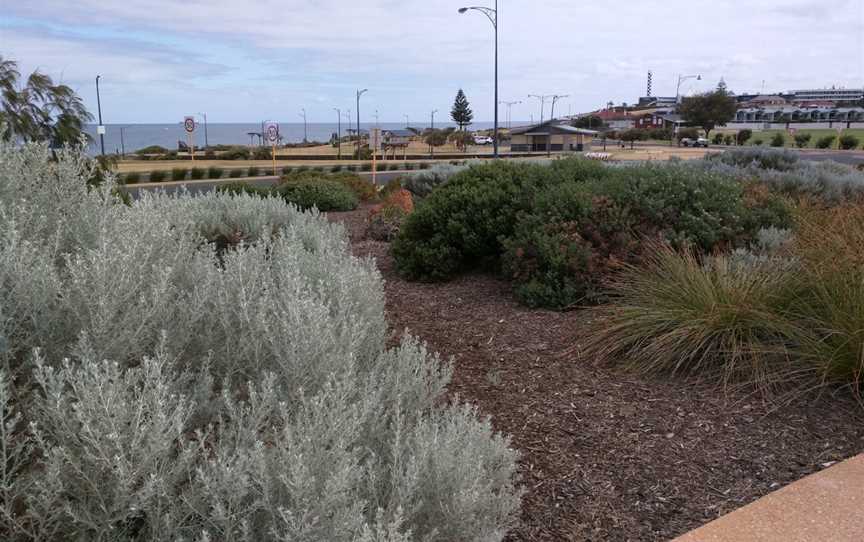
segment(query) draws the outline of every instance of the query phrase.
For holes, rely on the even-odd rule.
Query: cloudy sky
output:
[[[352,109],[355,88],[370,88],[362,103],[364,122],[378,109],[381,121],[403,122],[407,114],[414,125],[427,120],[432,109],[448,112],[457,88],[464,87],[479,120],[492,120],[492,35],[490,22],[479,13],[457,14],[464,0],[233,0],[0,0],[0,55],[20,62],[23,72],[38,68],[77,89],[93,112],[96,108],[94,77],[101,73],[103,108],[107,123],[174,122],[184,115],[205,111],[212,122],[243,122],[268,118],[297,123],[300,109],[306,107],[310,121],[334,122],[333,108]],[[864,0],[634,0],[585,2],[574,0],[500,0],[501,100],[524,102],[513,107],[514,120],[539,116],[539,103],[527,94],[569,94],[558,104],[559,112],[591,110],[611,102],[632,102],[645,92],[646,72],[654,72],[654,94],[674,95],[678,73],[703,75],[703,82],[687,81],[681,91],[690,93],[713,88],[722,76],[735,92],[771,91],[838,85],[850,87],[864,85]]]

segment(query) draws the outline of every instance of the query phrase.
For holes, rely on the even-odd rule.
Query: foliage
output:
[[[776,132],[771,139],[770,144],[773,147],[785,147],[785,136],[780,132]]]
[[[474,410],[443,399],[451,369],[411,337],[388,350],[382,280],[371,261],[352,257],[343,228],[272,197],[146,193],[129,207],[117,205],[109,186],[87,188],[88,161],[63,150],[53,162],[46,146],[0,147],[0,336],[5,337],[0,375],[0,446],[3,450],[0,527],[6,540],[302,540],[315,541],[392,540],[465,541],[502,539],[518,513],[519,491],[514,487],[515,453]],[[218,252],[206,241],[230,236],[239,242]]]
[[[161,146],[157,145],[151,145],[138,150],[133,154],[140,155],[161,155],[169,153],[169,150]]]
[[[167,173],[163,170],[156,170],[149,173],[149,182],[153,183],[157,183],[161,182],[165,180]]]
[[[250,166],[247,171],[247,176],[250,177],[255,177],[259,175],[260,173],[260,168],[257,166]]]
[[[125,174],[123,180],[125,184],[135,184],[141,182],[141,174],[138,172],[130,172]]]
[[[473,119],[473,111],[471,110],[469,102],[463,90],[460,88],[457,93],[450,115],[453,122],[457,124],[460,132],[464,132],[466,127],[472,123]]]
[[[793,152],[786,150],[778,151],[766,149],[759,149],[746,148],[742,149],[734,149],[721,153],[714,154],[709,156],[707,160],[739,167],[753,167],[764,170],[791,171],[797,167],[799,163],[799,155]]]
[[[753,139],[753,145],[756,146],[760,146],[763,144],[763,140],[760,138],[757,138]]]
[[[414,209],[413,198],[408,190],[398,189],[389,193],[383,203],[375,207],[370,211],[366,233],[367,237],[375,240],[389,242],[397,235],[405,218],[412,213]]]
[[[473,135],[469,132],[465,131],[456,131],[450,134],[449,139],[456,147],[461,149],[466,150],[468,146],[474,144],[474,139]]]
[[[251,155],[251,154],[248,148],[240,146],[235,146],[237,147],[232,147],[225,151],[220,154],[219,158],[223,160],[249,160]]]
[[[252,159],[257,160],[272,160],[273,156],[273,152],[271,147],[264,146],[266,147],[256,147],[252,152]]]
[[[723,144],[729,146],[733,145],[735,142],[735,140],[732,135],[728,134],[726,134],[723,139]]]
[[[649,139],[656,140],[662,140],[669,141],[673,139],[673,132],[669,129],[664,128],[662,129],[653,129],[649,131]]]
[[[239,178],[243,177],[243,170],[238,168],[233,168],[229,170],[229,178]]]
[[[645,140],[648,138],[648,134],[644,130],[636,129],[631,129],[623,132],[619,134],[619,139],[622,141],[631,142],[631,149],[633,149],[634,143],[636,141]]]
[[[718,145],[722,144],[724,139],[724,134],[720,133],[716,133],[712,140],[712,144]]]
[[[736,100],[721,88],[714,91],[690,97],[685,97],[679,107],[679,112],[686,122],[699,126],[705,131],[707,137],[716,125],[724,125],[735,117],[737,110]]]
[[[849,134],[844,134],[839,139],[839,148],[843,150],[853,150],[858,148],[860,143],[859,139],[853,135]]]
[[[252,195],[260,197],[269,197],[272,193],[270,189],[255,186],[249,183],[241,181],[235,181],[218,185],[217,192],[229,194],[233,195],[244,194]]]
[[[808,147],[810,142],[812,138],[812,135],[808,133],[795,134],[794,138],[795,144],[797,148],[804,148]]]
[[[429,130],[426,134],[424,138],[425,143],[431,147],[439,147],[444,145],[447,143],[449,136],[452,132],[448,130],[434,129],[436,130]]]
[[[288,178],[275,188],[275,192],[286,201],[295,205],[302,209],[309,209],[316,208],[320,211],[328,212],[333,211],[349,211],[357,208],[359,202],[356,194],[347,186],[339,181],[322,178],[302,178],[298,179]]]
[[[311,182],[322,181],[332,181],[340,183],[353,192],[360,201],[365,202],[374,201],[378,196],[378,189],[368,180],[355,173],[349,172],[327,173],[311,170],[299,171],[283,176],[283,181],[298,181],[302,180]]]
[[[88,137],[84,131],[84,125],[93,118],[84,105],[83,100],[67,85],[55,84],[51,77],[38,71],[31,73],[23,84],[19,82],[21,76],[17,62],[6,59],[0,54],[0,126],[6,126],[0,133],[0,138],[7,140],[18,140],[26,142],[44,141],[56,148],[66,145],[78,145]]]
[[[586,115],[578,118],[573,122],[573,126],[579,128],[595,130],[602,130],[606,125],[601,117],[594,115]],[[656,138],[660,140],[664,138]]]
[[[832,148],[835,140],[836,140],[836,136],[832,135],[828,135],[817,140],[816,144],[816,148],[821,149],[828,149]]]
[[[695,128],[680,128],[677,136],[678,140],[685,139],[689,139],[694,140],[699,138],[700,136],[699,130]]]
[[[207,169],[207,179],[219,179],[223,177],[224,171],[222,168],[212,166]]]
[[[185,168],[172,168],[171,173],[171,181],[181,181],[185,179],[189,171]]]
[[[352,156],[354,160],[365,160],[367,161],[372,159],[372,152],[368,146],[362,146],[359,150],[355,149]]]
[[[752,136],[753,134],[752,130],[748,129],[743,129],[738,131],[736,135],[736,141],[739,146],[743,146]]]
[[[206,171],[201,168],[193,167],[190,171],[190,179],[195,180],[200,180],[204,178]]]

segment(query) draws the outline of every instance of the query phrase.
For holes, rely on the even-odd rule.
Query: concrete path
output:
[[[861,542],[864,538],[864,461],[863,454],[792,484],[749,505],[731,513],[703,527],[678,538],[673,542]]]

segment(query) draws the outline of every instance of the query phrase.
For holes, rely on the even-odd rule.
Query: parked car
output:
[[[490,137],[486,136],[475,135],[474,138],[474,143],[477,145],[485,145],[492,144],[494,140]]]

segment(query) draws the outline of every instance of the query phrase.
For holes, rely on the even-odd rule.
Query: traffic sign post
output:
[[[196,125],[195,118],[191,116],[184,117],[184,128],[187,134],[187,139],[192,163],[195,159],[194,152],[194,144],[193,135],[196,129]]]
[[[272,159],[273,175],[277,176],[276,161],[276,147],[279,137],[279,127],[278,123],[270,121],[265,124],[265,136],[270,143],[272,148]]]
[[[380,128],[370,128],[369,143],[370,149],[372,152],[372,182],[377,188],[377,154],[381,148],[381,144],[382,132]]]

